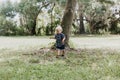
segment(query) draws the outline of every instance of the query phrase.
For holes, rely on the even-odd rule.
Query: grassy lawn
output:
[[[45,50],[39,50],[35,52],[29,51],[18,51],[2,50],[2,49],[0,50],[2,54],[0,56],[0,80],[120,80],[120,53],[109,50],[100,50],[96,49],[92,50],[84,49],[77,51],[67,51],[67,59],[63,59],[63,58],[56,59],[55,56],[54,51],[50,51],[42,52]]]

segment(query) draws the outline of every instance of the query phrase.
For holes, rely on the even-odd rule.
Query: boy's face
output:
[[[61,30],[57,30],[56,29],[57,33],[61,33],[63,31]]]

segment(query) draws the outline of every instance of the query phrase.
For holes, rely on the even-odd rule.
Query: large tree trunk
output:
[[[70,47],[69,44],[69,40],[71,28],[74,16],[76,4],[76,0],[67,0],[66,8],[64,14],[63,19],[61,25],[63,28],[63,33],[65,34],[66,38],[65,43],[66,47]]]
[[[83,20],[84,22],[83,17],[83,13],[81,11],[80,16],[80,24],[79,33],[81,34],[85,34],[84,24]]]

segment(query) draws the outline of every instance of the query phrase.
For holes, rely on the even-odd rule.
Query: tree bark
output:
[[[70,47],[69,44],[69,40],[71,28],[74,16],[76,5],[76,0],[67,0],[66,8],[64,14],[63,19],[61,25],[63,28],[63,33],[64,33],[66,38],[65,43],[66,47]]]

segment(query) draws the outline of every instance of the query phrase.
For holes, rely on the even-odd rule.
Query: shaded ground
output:
[[[22,50],[26,49],[24,50],[31,48],[46,47],[50,46],[49,44],[55,41],[56,40],[52,40],[48,38],[50,37],[0,37],[0,49],[16,49],[14,50],[19,49],[24,49]],[[91,37],[90,36],[86,37],[75,37],[73,38],[72,36],[71,41],[73,43],[75,48],[80,48],[85,49],[83,48],[90,49],[96,49],[98,48],[103,49],[111,49],[120,50],[120,36],[110,36],[104,37],[106,36],[100,37],[93,37],[95,36]]]

